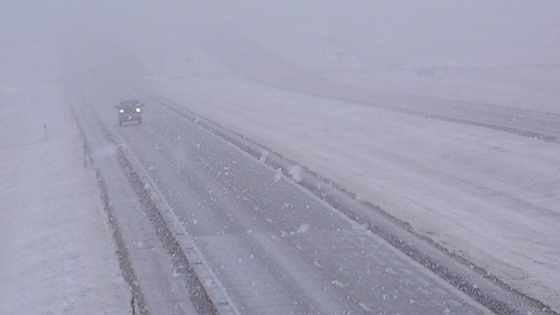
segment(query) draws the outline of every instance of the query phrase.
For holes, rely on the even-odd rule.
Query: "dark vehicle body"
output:
[[[143,104],[136,100],[127,100],[122,102],[116,106],[118,113],[119,126],[123,126],[125,122],[136,122],[141,125],[142,121],[142,111]]]

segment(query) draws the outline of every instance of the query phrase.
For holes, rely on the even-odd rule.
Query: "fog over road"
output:
[[[84,135],[84,168],[91,157],[119,250],[121,270],[144,314],[213,313],[217,309],[238,314],[556,314],[560,309],[557,249],[560,190],[560,108],[555,105],[560,94],[558,4],[545,1],[539,6],[507,1],[450,4],[435,0],[425,5],[327,1],[227,1],[216,3],[172,0],[162,3],[150,0],[88,3],[54,0],[47,2],[0,3],[0,96],[19,95],[39,86],[53,95],[64,91]],[[117,127],[116,105],[127,98],[143,101],[143,123]],[[42,104],[36,95],[18,100]]]

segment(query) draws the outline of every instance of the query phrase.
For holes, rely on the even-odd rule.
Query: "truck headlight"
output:
[[[124,109],[119,109],[120,114],[121,113],[124,113]]]
[[[141,112],[141,108],[137,107],[136,110],[137,113],[140,113]]]

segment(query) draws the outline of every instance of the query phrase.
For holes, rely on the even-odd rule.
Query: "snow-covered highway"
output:
[[[396,312],[483,314],[487,312],[481,305],[384,241],[315,197],[304,191],[289,179],[206,130],[200,126],[154,103],[146,103],[144,124],[116,129],[118,134],[156,184],[158,189],[175,213],[241,314],[359,314],[374,311],[390,314]],[[109,128],[115,128],[115,114],[111,104],[118,100],[122,91],[95,89],[95,82],[82,85],[90,89],[84,105],[91,106]],[[94,160],[103,161],[112,157],[97,154],[112,143],[91,148]],[[500,301],[490,301],[488,306],[500,308]],[[114,175],[106,174],[106,181],[111,182]]]
[[[0,3],[0,225],[0,313],[35,314],[39,312],[169,314],[558,314],[560,310],[560,206],[560,60],[557,53],[560,42],[560,5],[553,0],[536,3],[474,0],[469,2],[431,0],[420,3],[246,0],[212,2],[133,0],[91,2],[55,0],[40,3],[25,1]],[[143,124],[118,127],[115,105],[130,98],[142,101]]]
[[[264,147],[261,156],[252,156],[237,146],[234,139],[216,136],[229,132],[214,124],[207,125],[191,114],[181,115],[181,107],[147,95],[127,85],[91,78],[86,71],[72,82],[82,95],[83,103],[77,110],[86,121],[98,116],[103,126],[118,135],[118,140],[91,148],[94,160],[102,161],[112,157],[105,155],[108,147],[119,145],[127,147],[146,174],[178,218],[184,232],[189,235],[208,266],[237,310],[242,314],[325,314],[367,313],[374,310],[383,314],[398,312],[484,314],[492,310],[501,315],[519,311],[531,311],[535,314],[541,311],[528,300],[518,297],[487,281],[461,263],[440,253],[433,256],[427,252],[439,252],[430,245],[397,224],[385,223],[384,238],[373,233],[376,222],[364,214],[372,210],[357,203],[353,207],[363,208],[359,223],[323,200],[329,190],[309,191],[299,184],[306,181],[297,167],[277,169],[267,162],[268,157]],[[125,96],[138,98],[145,103],[143,124],[117,127],[114,105]],[[339,204],[353,201],[341,193]],[[438,268],[443,268],[442,278],[436,275]],[[109,183],[115,173],[105,175]],[[409,257],[413,251],[422,258]],[[408,246],[392,246],[404,241]]]

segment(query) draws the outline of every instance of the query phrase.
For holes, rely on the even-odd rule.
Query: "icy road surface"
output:
[[[116,128],[116,115],[111,105],[120,98],[118,90],[94,90],[91,83],[89,90],[90,103],[100,114],[107,125],[116,130],[157,184],[159,189],[184,225],[241,313],[248,314],[367,314],[373,311],[383,314],[401,313],[434,314],[484,314],[488,312],[477,303],[405,256],[380,238],[366,231],[273,170],[197,125],[169,111],[146,106],[144,124]]]

